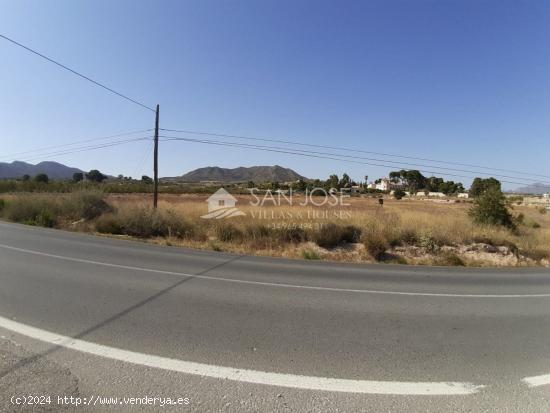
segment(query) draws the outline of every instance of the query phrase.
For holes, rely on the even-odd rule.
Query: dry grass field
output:
[[[200,217],[207,214],[207,195],[160,195],[158,213],[152,213],[150,194],[123,194],[77,193],[64,195],[54,194],[24,194],[1,196],[0,215],[12,221],[104,234],[112,236],[137,238],[160,244],[261,255],[308,259],[321,259],[352,262],[383,262],[409,264],[485,266],[550,265],[550,212],[540,208],[514,205],[512,211],[518,222],[517,229],[474,224],[468,215],[471,203],[455,200],[385,199],[382,206],[376,198],[355,197],[344,199],[348,205],[328,206],[300,205],[306,198],[294,195],[292,206],[282,200],[280,206],[267,202],[262,207],[249,205],[256,200],[251,196],[238,195],[236,207],[246,215],[220,219],[205,219]]]
[[[385,199],[381,206],[377,199],[353,197],[345,200],[350,206],[300,206],[304,198],[296,195],[291,206],[282,201],[280,206],[267,202],[261,207],[249,205],[255,200],[250,196],[237,196],[237,207],[247,215],[218,220],[200,218],[207,212],[207,195],[165,195],[160,197],[159,210],[174,214],[193,225],[195,236],[156,240],[170,244],[243,253],[297,258],[324,259],[359,262],[379,261],[418,264],[453,265],[547,265],[550,254],[550,215],[537,208],[514,206],[512,211],[515,216],[524,216],[515,232],[502,227],[484,226],[473,223],[468,214],[471,203],[440,200]],[[151,202],[142,195],[110,195],[107,200],[120,214],[148,208]],[[357,233],[330,237],[336,228],[350,228]]]

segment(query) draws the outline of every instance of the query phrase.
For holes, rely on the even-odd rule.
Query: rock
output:
[[[489,244],[485,244],[483,248],[484,251],[490,253],[495,253],[499,252],[498,248],[494,246]]]

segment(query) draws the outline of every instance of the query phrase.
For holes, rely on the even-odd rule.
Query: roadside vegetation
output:
[[[545,210],[511,205],[497,188],[488,188],[472,201],[435,201],[387,198],[381,205],[377,198],[358,197],[349,199],[348,215],[341,219],[334,217],[311,220],[303,218],[309,206],[281,206],[266,208],[279,216],[303,216],[291,219],[251,219],[256,207],[249,205],[250,196],[237,195],[239,207],[247,216],[220,220],[199,218],[206,213],[206,195],[162,195],[156,212],[151,207],[151,196],[144,194],[116,194],[85,190],[61,194],[41,193],[13,193],[0,196],[0,217],[6,220],[33,225],[97,233],[118,237],[131,237],[161,244],[252,254],[299,258],[311,260],[324,259],[354,262],[379,262],[460,266],[509,265],[550,265],[550,216]]]

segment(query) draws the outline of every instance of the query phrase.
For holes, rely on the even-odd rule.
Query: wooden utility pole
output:
[[[154,139],[154,187],[153,202],[153,206],[156,210],[158,201],[158,149],[159,127],[159,106],[157,103],[156,110],[155,130]]]

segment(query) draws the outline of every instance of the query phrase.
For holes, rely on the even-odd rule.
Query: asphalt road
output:
[[[477,269],[338,264],[249,257],[164,247],[5,223],[0,225],[0,411],[32,411],[32,407],[11,404],[14,394],[69,395],[89,400],[95,397],[188,397],[188,403],[175,407],[117,405],[117,409],[155,411],[474,411],[549,412],[550,406],[550,331],[550,272],[546,269]],[[106,405],[79,406],[77,411],[108,411]],[[39,410],[59,410],[56,399],[52,406],[41,405]]]

